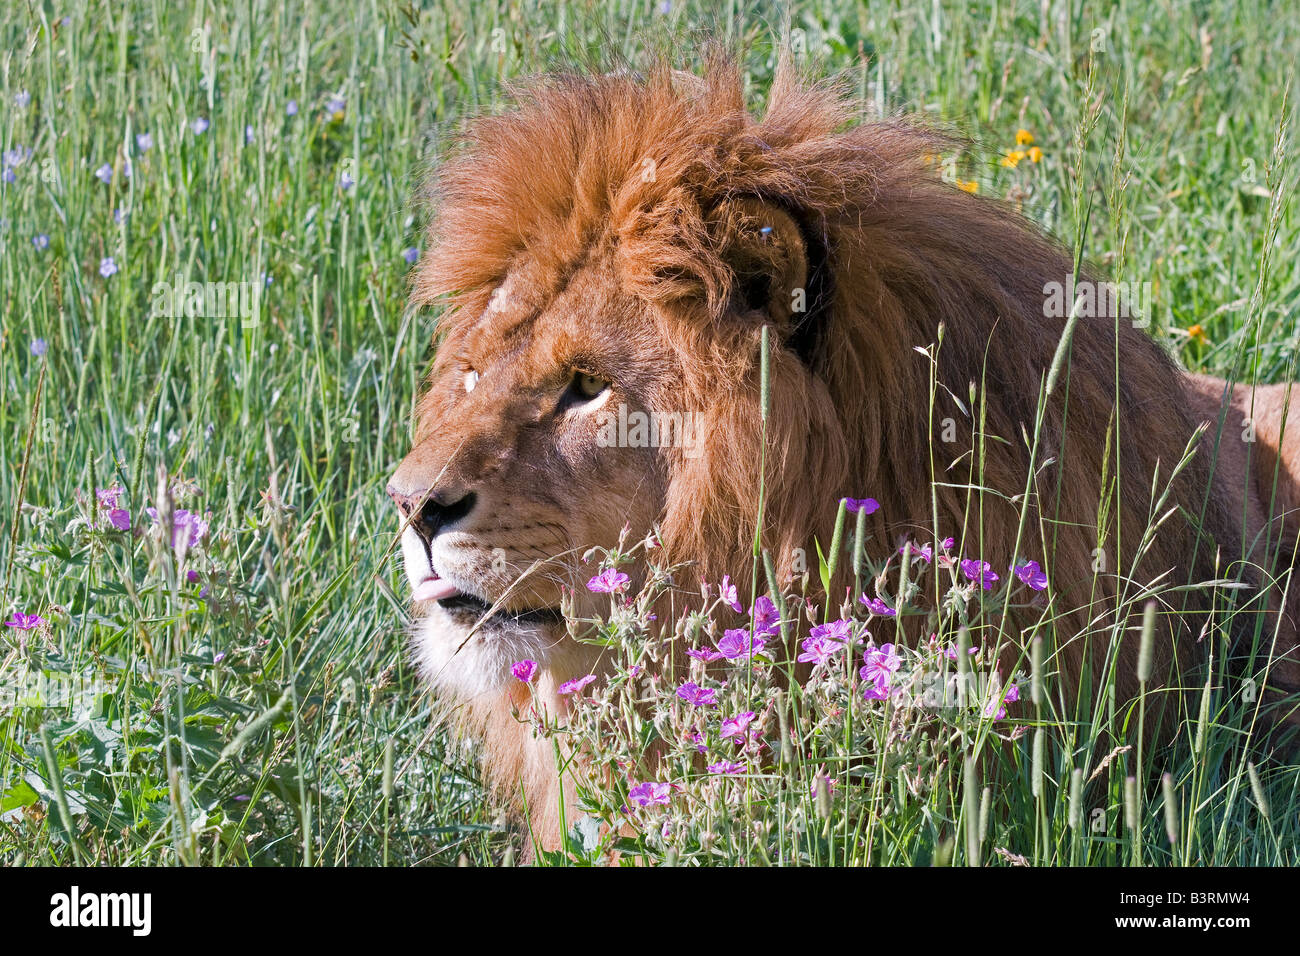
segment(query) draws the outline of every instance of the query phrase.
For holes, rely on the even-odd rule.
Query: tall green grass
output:
[[[786,25],[815,70],[842,73],[879,112],[914,112],[973,136],[953,170],[986,194],[1005,196],[1120,278],[1156,284],[1154,330],[1190,367],[1277,381],[1293,373],[1297,342],[1296,205],[1283,88],[1300,47],[1300,25],[1267,3],[796,3],[791,6],[687,3],[364,3],[353,8],[251,1],[183,9],[162,2],[32,3],[7,4],[0,21],[0,146],[15,153],[12,182],[0,183],[0,515],[1,611],[41,614],[45,628],[0,633],[0,688],[25,688],[0,699],[0,861],[7,863],[487,863],[512,841],[476,784],[474,759],[437,732],[404,654],[402,584],[383,484],[407,447],[409,408],[428,363],[435,316],[405,309],[406,248],[421,246],[418,188],[464,116],[499,105],[505,80],[565,63],[636,61],[648,48],[677,47],[687,67],[704,35],[744,46],[753,102],[759,108],[775,67],[774,39]],[[1161,806],[1146,801],[1127,840],[1069,827],[1071,776],[1055,750],[1017,763],[1018,783],[983,794],[954,759],[944,796],[881,824],[871,863],[965,860],[952,826],[978,818],[992,846],[1046,864],[1143,862],[1295,863],[1299,779],[1293,769],[1244,766],[1226,734],[1214,734],[1202,754],[1167,768],[1179,796],[1182,838],[1171,852]],[[151,538],[105,531],[94,489],[120,485],[137,528],[181,478],[174,506],[209,514],[208,537],[183,560]],[[263,290],[254,319],[154,315],[152,286],[180,275],[187,281],[244,282]],[[1034,133],[1043,161],[999,166],[1019,127]],[[1119,777],[1107,789],[1108,807],[1124,806]]]

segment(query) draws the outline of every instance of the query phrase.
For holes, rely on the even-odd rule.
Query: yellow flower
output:
[[[1198,322],[1188,329],[1189,339],[1201,345],[1209,345],[1209,340],[1205,330]]]
[[[1016,145],[1031,145],[1034,141],[1034,136],[1028,131],[1022,128],[1017,130],[1015,137]]]
[[[978,192],[978,187],[979,185],[977,181],[965,181],[958,179],[956,182],[957,187],[962,190],[973,194]]]
[[[1038,146],[1033,146],[1028,152],[1028,158],[1035,164],[1039,163],[1043,157],[1043,152]]]
[[[1009,168],[1016,168],[1019,162],[1026,158],[1028,155],[1024,150],[1008,150],[1005,155],[1000,161],[1000,165]]]

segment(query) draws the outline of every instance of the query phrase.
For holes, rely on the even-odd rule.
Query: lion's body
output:
[[[504,793],[524,792],[548,842],[554,842],[556,779],[552,747],[512,713],[529,705],[529,690],[509,675],[510,661],[528,657],[542,665],[535,700],[562,710],[557,684],[600,667],[595,651],[575,644],[539,612],[559,607],[562,583],[581,590],[583,549],[614,544],[625,524],[638,536],[658,525],[666,561],[691,563],[706,580],[747,573],[764,433],[767,442],[763,541],[785,577],[814,540],[828,541],[841,497],[871,495],[882,505],[868,525],[876,547],[891,554],[901,535],[927,542],[950,535],[998,570],[1024,555],[1038,558],[1052,581],[1056,669],[1086,710],[1100,649],[1116,616],[1139,610],[1144,587],[1238,578],[1259,589],[1261,575],[1237,567],[1243,533],[1292,548],[1298,522],[1266,519],[1300,505],[1300,440],[1279,441],[1286,399],[1277,389],[1258,392],[1253,446],[1240,440],[1249,391],[1237,388],[1213,468],[1214,426],[1172,483],[1155,537],[1144,539],[1163,489],[1201,422],[1216,420],[1223,384],[1185,375],[1145,332],[1108,313],[1078,320],[1031,454],[1040,396],[1066,323],[1043,308],[1047,284],[1070,281],[1072,258],[1005,207],[947,186],[923,157],[942,148],[932,135],[896,122],[850,126],[851,108],[831,90],[779,77],[761,122],[746,113],[737,71],[721,63],[692,83],[661,69],[648,76],[550,78],[526,90],[517,109],[476,122],[462,155],[439,173],[440,212],[415,284],[417,302],[452,295],[430,387],[417,412],[416,449],[394,476],[395,497],[456,502],[453,530],[405,545],[409,570],[427,556],[432,576],[528,616],[521,626],[478,632],[434,601],[418,605],[417,643],[427,677],[484,745],[490,777]],[[597,448],[591,414],[617,401],[636,408],[701,415],[703,450]],[[1204,656],[1209,590],[1164,591],[1154,673],[1183,674]],[[1289,599],[1272,648],[1295,689],[1296,601]],[[590,371],[608,385],[600,398],[553,401],[566,379],[556,368]],[[759,422],[759,340],[762,324],[773,326],[770,419]],[[1121,697],[1136,691],[1137,634],[1123,632],[1115,681]]]

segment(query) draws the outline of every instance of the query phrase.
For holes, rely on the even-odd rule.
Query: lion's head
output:
[[[541,694],[599,667],[595,650],[568,639],[559,612],[567,591],[588,612],[584,552],[657,532],[664,559],[712,581],[748,570],[763,485],[763,543],[786,579],[817,541],[828,543],[839,499],[871,495],[882,505],[867,524],[874,541],[893,549],[900,535],[927,541],[950,535],[998,568],[1027,553],[1039,557],[1059,594],[1058,634],[1082,634],[1099,604],[1141,578],[1214,576],[1211,551],[1188,521],[1168,521],[1154,543],[1141,540],[1152,509],[1151,476],[1179,463],[1196,425],[1181,398],[1181,375],[1153,341],[1126,321],[1080,321],[1042,422],[1035,467],[1030,453],[1035,414],[1066,320],[1044,313],[1045,284],[1070,278],[1072,258],[1005,207],[945,184],[929,159],[946,145],[932,134],[898,121],[855,124],[855,109],[835,90],[780,71],[760,120],[746,112],[738,70],[719,60],[695,81],[660,66],[646,75],[547,77],[518,91],[513,110],[477,120],[436,183],[438,213],[413,286],[417,304],[444,303],[434,368],[416,412],[415,446],[388,486],[404,518],[402,549],[416,604],[416,640],[425,674],[488,741],[489,770],[508,789],[553,777],[549,752],[508,716],[522,693],[509,668],[524,657],[542,665]],[[1232,526],[1216,504],[1197,497],[1210,475],[1195,458],[1176,478],[1169,501],[1199,515],[1211,535]],[[1066,678],[1082,674],[1088,654],[1062,639],[1056,662]],[[1167,660],[1195,625],[1173,617],[1157,655]],[[1103,476],[1123,458],[1119,498],[1100,508]],[[760,368],[764,327],[770,336],[768,415],[763,419]]]

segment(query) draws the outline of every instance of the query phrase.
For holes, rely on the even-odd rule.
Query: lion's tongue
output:
[[[413,598],[417,601],[431,601],[443,599],[458,594],[458,588],[451,582],[444,579],[430,577],[424,580],[413,590]]]

